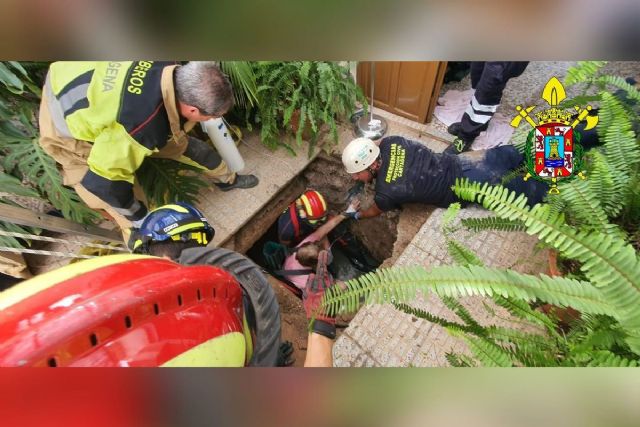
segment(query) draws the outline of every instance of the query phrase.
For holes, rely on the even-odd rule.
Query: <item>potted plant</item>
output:
[[[355,83],[349,72],[348,67],[335,62],[293,61],[295,62],[259,62],[255,64],[255,71],[258,87],[257,94],[259,106],[256,117],[261,126],[261,137],[264,144],[271,149],[283,146],[293,151],[291,147],[279,138],[281,129],[295,136],[298,146],[302,144],[303,137],[310,140],[309,154],[312,153],[322,129],[325,125],[335,143],[338,139],[337,122],[351,115],[356,110],[356,101],[367,107],[367,103],[362,91]]]

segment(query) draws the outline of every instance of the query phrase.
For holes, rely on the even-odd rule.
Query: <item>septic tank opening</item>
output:
[[[325,197],[331,215],[339,213],[346,208],[346,196],[348,191],[355,183],[344,171],[340,158],[322,153],[300,174],[278,192],[267,205],[233,236],[221,245],[245,254],[260,266],[266,267],[263,251],[264,244],[269,241],[278,242],[277,231],[277,218],[286,210],[289,205],[307,189],[315,189]],[[404,234],[400,244],[396,245],[400,215],[398,211],[385,213],[379,217],[360,221],[348,220],[343,222],[329,237],[332,242],[338,237],[353,236],[355,240],[345,249],[337,243],[331,247],[334,259],[331,269],[336,280],[347,280],[361,275],[365,269],[354,260],[354,254],[348,251],[367,252],[375,267],[386,260],[386,264],[396,257],[410,241]],[[281,311],[282,340],[291,341],[293,346],[295,362],[293,366],[303,366],[306,351],[308,326],[305,313],[300,300],[275,277],[266,275],[276,294]],[[373,199],[373,190],[367,187],[361,198],[363,208],[367,208]],[[351,317],[338,317],[337,322],[339,335]],[[411,235],[415,233],[412,229],[408,231]]]

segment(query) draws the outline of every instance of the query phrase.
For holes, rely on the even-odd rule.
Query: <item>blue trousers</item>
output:
[[[524,156],[514,147],[510,145],[496,147],[491,149],[469,152],[458,155],[461,163],[463,177],[473,181],[492,184],[502,184],[502,179],[506,174],[522,165],[524,161]],[[507,182],[504,186],[513,191],[527,195],[529,206],[541,203],[548,191],[548,184],[531,178],[525,182],[522,175],[518,175]]]

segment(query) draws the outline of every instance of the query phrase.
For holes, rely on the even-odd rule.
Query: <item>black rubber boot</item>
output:
[[[234,182],[229,184],[223,183],[216,183],[215,185],[221,190],[226,192],[237,188],[245,189],[254,187],[258,185],[259,180],[256,176],[252,175],[236,175],[236,178]]]
[[[462,123],[460,122],[454,122],[456,123],[452,123],[447,129],[447,132],[454,136],[458,137],[461,135],[459,135],[462,128]]]
[[[444,150],[444,154],[454,154],[456,155],[469,150],[474,140],[469,141],[465,141],[461,138],[458,137],[453,141],[451,145]]]

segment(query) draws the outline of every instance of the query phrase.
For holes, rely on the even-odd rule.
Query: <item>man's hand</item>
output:
[[[319,309],[325,292],[331,285],[331,278],[327,270],[328,256],[328,252],[324,250],[319,253],[317,266],[315,274],[310,274],[303,292],[303,304],[307,317],[312,323],[311,331],[332,339],[334,339],[336,334],[335,323],[335,317],[331,317]]]
[[[360,201],[359,199],[356,199],[352,200],[348,207],[346,211],[341,214],[347,218],[358,219],[360,218],[359,210],[360,208]]]
[[[351,201],[351,202],[348,206],[346,213],[353,213],[357,212],[360,208],[361,203],[359,199],[355,199]]]

